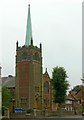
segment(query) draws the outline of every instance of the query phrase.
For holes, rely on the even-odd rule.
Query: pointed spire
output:
[[[31,37],[31,44],[33,47],[33,39]]]
[[[18,48],[18,41],[17,39],[16,46],[16,51]]]
[[[47,67],[46,69],[46,74],[47,72]]]
[[[27,24],[26,33],[25,46],[27,46],[31,45],[32,35],[32,29],[31,20],[30,7],[30,3],[28,6],[28,13]]]

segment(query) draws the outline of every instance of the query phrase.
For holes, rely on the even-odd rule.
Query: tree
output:
[[[11,104],[12,99],[12,95],[10,90],[5,86],[3,86],[2,89],[2,106],[6,108],[9,108]]]
[[[59,103],[60,106],[62,102],[63,103],[64,103],[66,98],[66,93],[68,89],[69,85],[68,81],[66,80],[67,76],[67,74],[64,68],[65,67],[60,67],[56,66],[58,67],[53,68],[52,76],[52,80],[53,92],[54,101],[55,103]]]

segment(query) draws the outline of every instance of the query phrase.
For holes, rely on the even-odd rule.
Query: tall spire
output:
[[[30,5],[29,3],[28,9],[28,13],[27,24],[26,33],[25,46],[27,46],[31,45],[32,35],[32,29],[31,20],[30,9]]]

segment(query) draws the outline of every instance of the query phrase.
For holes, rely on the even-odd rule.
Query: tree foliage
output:
[[[2,106],[6,107],[4,108],[9,108],[11,104],[12,96],[12,95],[9,89],[5,86],[3,86],[2,89]]]
[[[60,104],[65,102],[66,97],[66,93],[68,89],[69,85],[68,81],[66,80],[67,76],[67,74],[64,68],[65,67],[58,67],[58,66],[54,68],[53,67],[52,78],[53,91],[54,99],[55,104],[56,103],[60,103]]]

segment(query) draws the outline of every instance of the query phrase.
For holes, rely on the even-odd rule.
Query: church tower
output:
[[[27,23],[26,34],[25,45],[21,47],[21,46],[18,45],[18,41],[17,40],[16,47],[16,79],[15,83],[16,99],[16,107],[21,107],[26,110],[27,109],[31,109],[35,108],[40,109],[42,108],[42,47],[41,43],[39,49],[38,47],[33,45],[32,28],[31,19],[30,8],[30,4],[28,7],[28,14]]]

